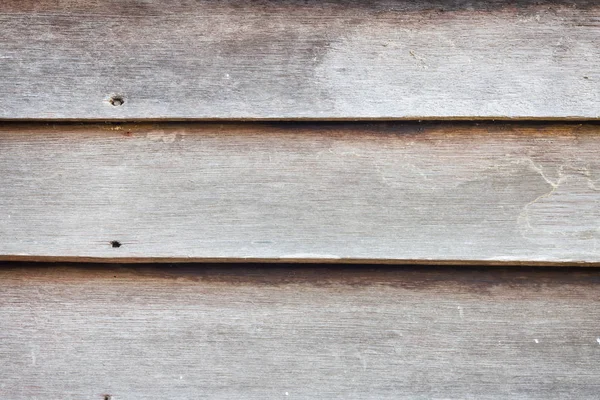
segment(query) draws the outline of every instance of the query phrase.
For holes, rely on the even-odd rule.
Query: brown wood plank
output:
[[[17,265],[0,268],[0,395],[11,400],[52,399],[103,400],[107,394],[114,400],[218,398],[253,399],[413,399],[418,398],[471,399],[597,399],[600,388],[600,274],[596,269],[570,270],[412,268],[350,269],[279,267],[216,268],[211,266],[151,268]]]
[[[0,104],[0,119],[306,119],[549,118],[594,119],[600,117],[600,5],[594,0],[494,0],[480,1],[444,0],[313,1],[289,0],[257,1],[75,0],[67,2],[7,0],[0,2],[0,84],[3,100]]]
[[[203,124],[43,125],[10,124],[0,126],[0,259],[42,259],[146,261],[238,260],[355,262],[544,263],[599,263],[600,175],[600,124],[457,124]]]

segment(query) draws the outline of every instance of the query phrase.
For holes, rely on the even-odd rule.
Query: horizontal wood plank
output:
[[[79,0],[65,2],[8,0],[0,2],[0,85],[3,100],[0,104],[0,119],[356,119],[521,118],[552,118],[595,119],[600,116],[600,5],[594,0],[492,0],[480,1],[444,0],[336,0],[327,2],[294,0],[251,1]]]
[[[600,273],[595,269],[511,270],[461,268],[348,269],[280,267],[217,268],[205,265],[187,268],[36,266],[4,266],[0,271],[0,395],[10,400],[60,399],[67,400],[242,399],[434,399],[597,399],[600,388]]]
[[[600,125],[490,124],[461,123],[447,124],[388,123],[366,124],[179,124],[53,125],[4,124],[0,129],[0,258],[37,260],[202,261],[279,261],[475,263],[600,263],[600,183]]]

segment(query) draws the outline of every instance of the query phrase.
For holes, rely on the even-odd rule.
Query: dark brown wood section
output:
[[[53,399],[104,400],[106,395],[115,400],[215,398],[260,399],[400,399],[433,398],[458,399],[596,399],[600,390],[600,272],[594,269],[460,268],[349,268],[281,266],[218,267],[207,265],[183,267],[141,267],[8,264],[0,268],[0,394],[10,400]]]
[[[488,118],[593,119],[600,117],[600,6],[594,0],[498,0],[476,1],[450,0],[349,0],[197,1],[175,0],[37,1],[5,0],[0,3],[0,119],[93,119],[97,120],[146,119],[456,119]]]

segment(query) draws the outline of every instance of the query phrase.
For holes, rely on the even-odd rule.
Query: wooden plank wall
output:
[[[494,118],[591,119],[600,117],[600,46],[600,6],[595,0],[496,0],[476,1],[454,0],[330,0],[213,1],[117,0],[33,1],[5,0],[0,3],[0,84],[4,101],[0,102],[0,119],[340,119]]]
[[[600,269],[600,163],[600,5],[594,0],[374,0],[167,1],[163,0],[0,1],[0,358],[0,398],[9,400],[296,399],[598,399],[600,391]],[[383,264],[453,264],[449,266],[373,266]],[[365,264],[326,266],[313,263]],[[244,265],[205,264],[219,261]]]
[[[165,399],[318,399],[597,399],[600,388],[600,272],[594,269],[462,268],[352,268],[281,266],[216,267],[209,265],[164,268],[105,265],[4,265],[0,270],[0,395],[11,400],[57,399],[72,400],[142,400]]]

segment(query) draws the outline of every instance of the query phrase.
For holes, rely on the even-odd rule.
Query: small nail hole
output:
[[[121,96],[113,96],[109,98],[109,103],[114,106],[120,106],[124,104],[124,98]]]
[[[118,248],[122,246],[121,242],[114,240],[115,241],[111,241],[110,243],[113,248]]]
[[[110,395],[105,395],[104,398],[104,400],[111,400],[112,398],[112,396]]]

